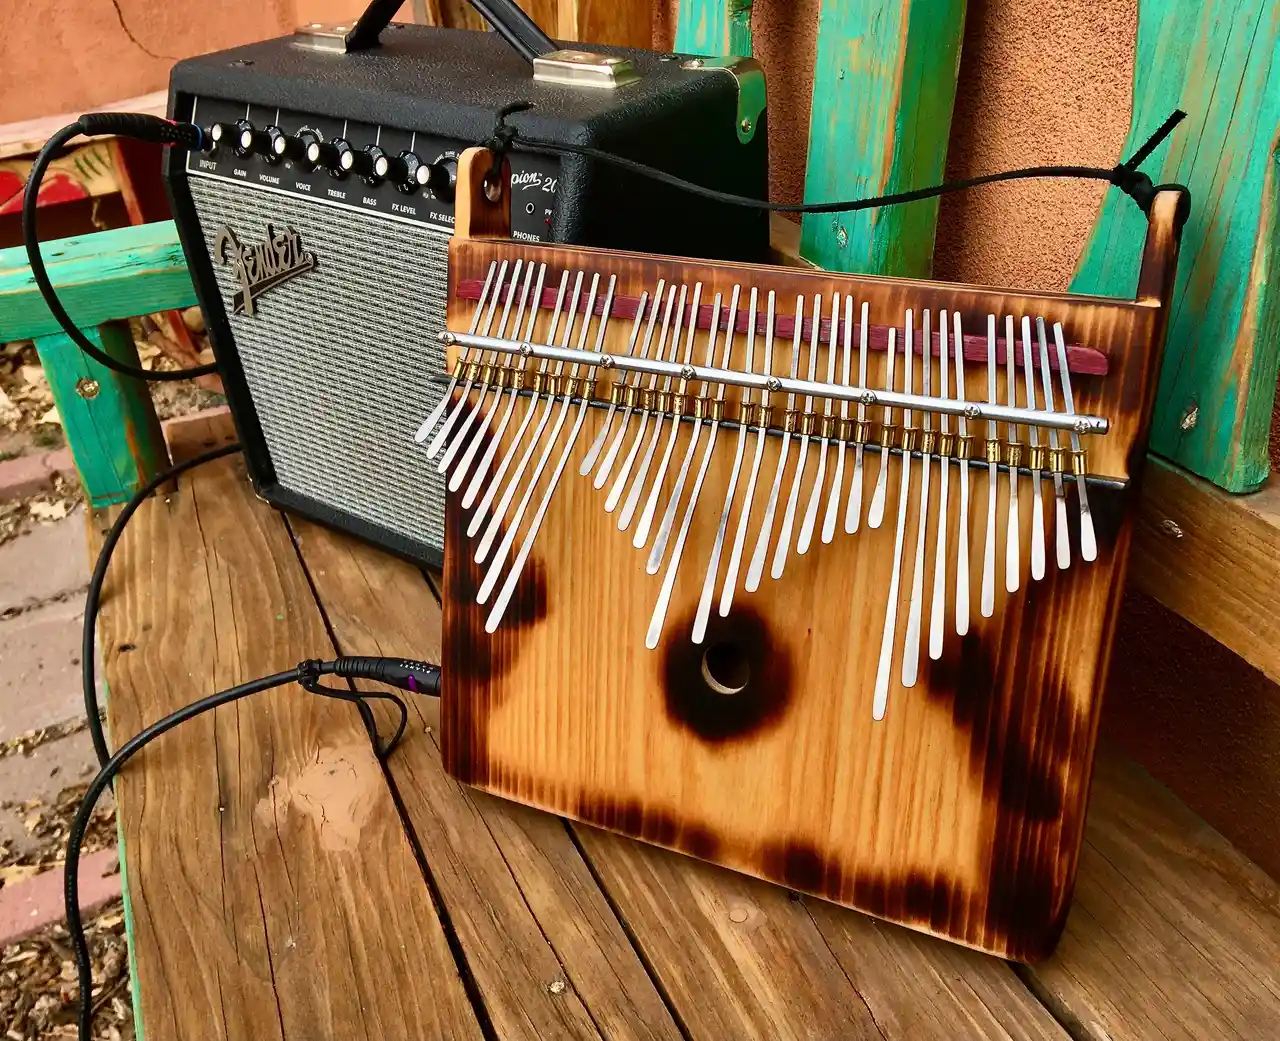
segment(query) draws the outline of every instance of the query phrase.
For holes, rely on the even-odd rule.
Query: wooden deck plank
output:
[[[437,745],[424,728],[435,717],[433,701],[418,701],[419,717],[388,765],[498,1037],[598,1037],[679,1041],[676,1025],[564,827],[556,818],[466,789],[445,774]],[[297,545],[325,608],[336,641],[344,653],[402,655],[440,661],[440,607],[423,576],[409,564],[309,522],[292,517]]]
[[[1280,1027],[1280,886],[1135,765],[1105,751],[1098,760],[1074,906],[1058,951],[1048,963],[1028,972],[1033,986],[1064,1022],[1072,1024],[1074,1037],[1091,1041],[1180,1041],[1274,1037]]]
[[[190,721],[150,747],[122,772],[117,789],[134,925],[132,943],[147,1041],[175,1038],[454,1038],[478,1041],[482,1036],[398,813],[354,710],[289,687],[262,694]],[[281,670],[308,656],[331,657],[332,647],[281,517],[252,497],[239,459],[208,464],[182,480],[175,494],[146,502],[128,527],[108,575],[100,624],[101,648],[110,689],[109,719],[116,742],[169,711],[239,681]],[[174,448],[179,459],[227,436],[226,423],[185,425]],[[91,544],[97,545],[110,514],[97,513],[90,523]]]

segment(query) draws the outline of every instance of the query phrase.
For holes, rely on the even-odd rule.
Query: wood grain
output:
[[[900,0],[824,0],[818,26],[804,200],[818,202],[869,197],[933,185],[943,181],[965,16],[966,0],[937,0],[929,5]],[[927,278],[931,268],[938,207],[935,199],[901,206],[839,214],[806,214],[803,219],[801,254],[824,269]]]
[[[435,700],[417,699],[413,725],[388,766],[412,828],[499,1037],[595,1037],[677,1040],[675,1024],[561,822],[544,814],[464,788],[445,773],[431,726],[437,713]],[[411,565],[303,520],[292,518],[298,549],[312,578],[342,653],[401,655],[440,661],[441,608],[421,574]]]
[[[1084,1041],[1192,1041],[1203,1037],[1253,1039],[1272,1036],[1280,1019],[1280,887],[1135,765],[1106,754],[1100,755],[1074,909],[1058,952],[1051,960],[1029,972],[1028,979],[1056,1014]]]
[[[943,567],[948,635],[936,664],[921,654],[921,681],[909,688],[899,673],[911,583],[898,585],[885,724],[870,712],[895,544],[894,508],[883,525],[791,557],[782,581],[747,595],[741,588],[727,618],[714,613],[704,647],[724,646],[747,667],[745,686],[728,701],[703,679],[708,664],[689,636],[740,432],[722,430],[690,532],[654,652],[643,646],[661,578],[644,576],[644,561],[577,466],[605,420],[605,409],[589,409],[576,445],[552,434],[569,464],[545,512],[534,552],[512,584],[513,602],[496,633],[486,632],[489,607],[475,603],[491,563],[474,564],[465,511],[455,495],[446,508],[445,649],[451,688],[443,703],[444,759],[452,774],[483,789],[697,856],[1017,960],[1045,957],[1064,924],[1082,829],[1094,736],[1129,539],[1124,493],[1096,485],[1090,495],[1100,559],[1082,565],[1075,532],[1072,566],[1032,583],[1027,575],[1032,493],[1029,477],[1019,482],[1022,583],[1015,595],[998,588],[991,619],[976,614],[985,533],[986,471],[975,466],[965,579],[955,572],[960,495],[953,489],[944,517],[952,547]],[[1112,430],[1090,446],[1090,471],[1126,481],[1142,453],[1176,242],[1171,194],[1154,205],[1140,302],[1044,295],[746,265],[690,263],[660,258],[456,237],[451,246],[452,286],[478,281],[495,258],[549,263],[549,286],[571,269],[617,277],[616,295],[632,298],[657,285],[703,283],[703,301],[738,285],[776,291],[785,312],[798,295],[820,294],[826,314],[834,291],[869,301],[873,323],[895,323],[906,308],[955,309],[969,330],[983,328],[986,313],[1041,314],[1108,358],[1108,373],[1076,382],[1077,409],[1108,416]],[[782,438],[763,439],[760,487],[746,522],[746,558],[756,543]],[[551,488],[544,470],[525,514],[504,516],[508,540],[529,533],[532,514]],[[955,590],[963,580],[972,606],[968,636],[954,636]],[[611,325],[602,351],[622,355],[629,322]],[[450,300],[450,327],[465,328],[474,302]],[[773,372],[785,372],[792,344],[774,340]],[[903,545],[915,547],[919,509],[905,513]],[[869,386],[882,386],[885,355],[869,359]],[[890,504],[896,503],[901,456],[888,462]],[[868,502],[879,457],[870,452],[862,487]],[[1009,484],[997,484],[997,524],[1005,523]],[[663,474],[659,505],[673,492],[678,466]],[[925,538],[922,565],[932,577],[935,539]],[[673,456],[683,457],[693,424],[684,422]],[[807,502],[817,466],[809,463],[799,501]],[[519,414],[553,408],[526,398]],[[736,492],[727,520],[738,518],[744,493]],[[902,569],[910,576],[917,553],[906,549]],[[919,465],[907,501],[920,501]],[[502,434],[508,452],[519,423]],[[741,352],[729,367],[747,367]]]
[[[1280,682],[1280,503],[1280,487],[1271,479],[1258,491],[1247,495],[1231,495],[1171,464],[1153,456],[1148,462],[1137,519],[1132,566],[1133,583],[1224,645],[1276,682]]]
[[[176,1038],[481,1038],[479,1028],[380,769],[353,709],[290,687],[255,696],[191,721],[142,752],[121,774],[116,787],[134,930],[130,943],[148,1041]],[[100,626],[113,744],[182,704],[313,656],[330,657],[333,649],[280,516],[253,498],[238,459],[199,468],[170,495],[144,503],[126,531],[107,577]],[[188,424],[173,451],[181,459],[231,436],[226,420],[215,425]],[[91,520],[91,544],[96,546],[109,516],[98,512]]]
[[[1193,199],[1168,341],[1168,358],[1161,374],[1152,449],[1232,492],[1257,488],[1268,472],[1267,446],[1280,359],[1280,296],[1275,287],[1280,206],[1278,163],[1280,136],[1280,7],[1270,0],[1245,0],[1228,5],[1186,0],[1141,0],[1139,6],[1131,129],[1122,154],[1131,155],[1175,107],[1190,116],[1143,166],[1154,181],[1186,184]],[[1106,196],[1071,287],[1078,292],[1128,294],[1135,283],[1126,245],[1142,226],[1142,215],[1121,192]]]
[[[674,47],[676,53],[714,56],[729,56],[748,57],[752,56],[751,0],[684,0],[679,5]]]

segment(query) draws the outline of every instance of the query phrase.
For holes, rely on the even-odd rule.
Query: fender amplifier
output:
[[[530,64],[495,34],[396,24],[356,46],[348,27],[309,26],[288,37],[182,61],[171,72],[170,115],[206,127],[217,142],[208,152],[170,153],[165,174],[173,211],[255,487],[261,497],[426,564],[442,562],[444,480],[412,434],[442,396],[446,374],[438,334],[444,328],[456,158],[463,148],[490,137],[501,109],[528,105],[506,119],[523,133],[548,141],[594,146],[723,191],[764,199],[768,187],[763,74],[751,60],[696,59],[631,50],[555,51]],[[514,237],[726,260],[765,260],[769,227],[764,212],[708,202],[609,164],[570,154],[558,159],[515,150],[510,156]]]

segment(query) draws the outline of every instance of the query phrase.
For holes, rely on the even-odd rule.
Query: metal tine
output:
[[[455,373],[451,378],[445,393],[415,434],[414,441],[420,444],[426,440],[446,409],[459,382],[459,376]],[[472,316],[469,332],[473,334],[477,331],[482,314],[500,262],[492,261],[487,272],[480,299]],[[461,358],[464,365],[471,359],[469,348]]]
[[[1070,564],[1069,533],[1067,527],[1066,493],[1062,473],[1055,468],[1052,472],[1056,508],[1055,525],[1056,560],[1059,570],[1066,570]],[[1037,338],[1040,350],[1042,381],[1046,411],[1055,412],[1055,406],[1044,318],[1036,317]],[[1056,455],[1059,450],[1058,430],[1050,428],[1048,433],[1051,452]]]
[[[822,529],[821,537],[823,544],[830,544],[834,537],[843,485],[845,465],[846,443],[845,436],[836,438],[837,446],[836,469]],[[843,332],[842,384],[849,386],[851,358],[851,339],[852,297],[845,295],[845,318]],[[830,346],[833,358],[836,350],[840,293],[835,293],[833,300]],[[847,436],[848,426],[848,402],[843,400],[840,404],[840,433]],[[832,365],[832,381],[834,369]]]
[[[918,518],[912,584],[902,667],[902,685],[906,688],[914,687],[918,677],[923,606],[923,594],[929,497],[931,478],[931,450],[933,442],[932,415],[926,410],[922,415],[923,440],[921,457],[922,461],[921,496]],[[922,394],[927,397],[932,395],[932,348],[931,311],[924,309],[922,319],[922,343],[921,352],[922,380]]]
[[[457,491],[468,474],[480,446],[484,441],[484,434],[502,396],[503,383],[496,379],[493,383],[494,397],[482,415],[469,445],[454,469],[448,485],[450,491]],[[450,457],[466,439],[468,428],[481,409],[488,386],[481,388],[480,397],[466,422],[442,457],[438,466],[438,472],[445,473],[448,467]],[[531,261],[526,267],[524,282],[514,318],[513,330],[514,338],[518,336],[534,273],[534,265]],[[505,337],[511,300],[509,294],[499,327],[498,336]],[[496,370],[498,359],[495,351],[494,365]],[[513,279],[512,288],[516,285]],[[507,360],[508,372],[510,367]]]
[[[997,425],[993,420],[987,420],[988,459],[987,464],[988,493],[983,572],[980,599],[980,610],[982,617],[990,617],[994,614],[995,586],[996,528],[998,467],[992,446],[998,443]],[[987,368],[988,402],[996,405],[996,361],[997,343],[995,314],[989,314],[987,326]]]
[[[864,444],[861,432],[865,430],[866,412],[866,405],[860,402],[857,407],[857,429],[859,433],[855,438],[855,465],[845,517],[845,533],[850,534],[856,533],[860,524],[863,487],[863,474]],[[865,302],[861,306],[859,345],[859,371],[858,386],[865,389],[867,378],[867,359],[869,328],[869,304]]]
[[[950,463],[949,446],[951,442],[950,417],[943,413],[939,420],[942,445],[939,455],[940,487],[930,626],[929,656],[933,660],[940,659],[943,648],[945,602],[945,578],[947,567],[947,531],[949,523],[949,508],[948,504]],[[945,398],[949,395],[948,374],[948,311],[941,310],[939,325],[940,361],[940,381],[938,397]]]
[[[496,507],[493,512],[477,545],[474,559],[476,563],[484,563],[498,531],[523,477],[534,450],[542,441],[543,435],[553,410],[555,395],[548,393],[544,401],[537,426],[532,436],[528,438],[517,464]],[[583,273],[579,271],[574,283],[562,344],[566,347],[571,338],[581,292]],[[553,378],[558,378],[563,370],[563,363],[557,363]],[[518,517],[513,526],[518,525]]]
[[[537,390],[529,397],[522,422],[510,443],[479,505],[468,524],[467,537],[474,537],[479,531],[507,472],[517,453],[525,448],[524,437],[541,399],[541,391]],[[562,272],[550,325],[546,338],[547,342],[554,342],[568,287],[569,274],[567,270]],[[538,376],[539,380],[546,376],[549,364],[545,358],[539,367]],[[526,332],[525,340],[532,339],[532,324]],[[549,403],[545,409],[549,415]]]
[[[751,593],[759,588],[772,532],[777,505],[788,456],[795,416],[796,394],[788,392],[786,402],[786,420],[784,424],[783,436],[775,474],[762,523],[745,582],[745,589]],[[789,375],[791,379],[797,378],[800,357],[803,325],[803,296],[797,296],[796,311],[790,360]],[[769,332],[772,337],[774,295],[771,290],[769,305],[770,310]]]
[[[1097,557],[1096,536],[1088,500],[1085,476],[1081,466],[1075,474],[1081,514],[1081,558],[1086,561],[1094,561]],[[1054,323],[1054,332],[1063,391],[1065,412],[1074,415],[1076,411],[1072,392],[1066,347],[1061,323]],[[1074,458],[1079,459],[1082,450],[1079,432],[1072,431],[1069,437]]]
[[[508,389],[507,402],[497,428],[472,476],[462,500],[463,507],[469,509],[473,504],[487,474],[511,419],[526,369],[527,358],[521,357],[512,375],[512,386]],[[521,338],[526,341],[531,339],[540,307],[547,265],[545,263],[538,266],[537,278],[525,331]],[[451,481],[450,490],[457,491],[457,486]],[[468,465],[465,457],[462,466]],[[515,332],[519,333],[518,322]]]
[[[791,542],[791,538],[801,487],[806,466],[810,437],[806,432],[807,422],[801,426],[799,455],[771,567],[771,576],[775,581],[782,577]],[[821,297],[815,294],[809,349],[807,377],[812,382],[816,370],[817,342],[821,309]],[[803,297],[797,297],[796,328],[803,328]],[[812,408],[812,396],[805,396],[805,415],[810,416]],[[798,349],[793,348],[793,358],[799,354]]]
[[[911,453],[904,433],[911,427],[911,410],[903,409],[904,443],[901,458],[899,500],[894,542],[892,570],[876,680],[873,695],[873,719],[883,720],[887,707],[887,701],[892,668],[893,644],[896,633],[902,556],[909,496]],[[912,369],[913,312],[907,309],[905,319],[904,358],[904,391],[911,394]],[[892,327],[889,332],[891,356],[896,330]]]
[[[816,523],[817,514],[825,484],[828,450],[830,439],[826,432],[833,412],[833,402],[827,397],[824,401],[823,425],[820,429],[819,442],[818,468],[797,542],[797,554],[804,555],[810,547]],[[838,294],[834,294],[832,311],[831,332],[828,343],[827,384],[833,384],[835,379],[835,366],[838,325]],[[821,315],[816,313],[814,320],[819,323]]]
[[[645,406],[642,398],[642,407],[640,411],[640,424],[624,462],[606,499],[605,510],[610,513],[615,510],[627,485],[632,469],[641,447],[648,424],[650,409]],[[670,319],[675,301],[676,286],[672,284],[668,289],[666,305],[663,311],[660,336],[654,358],[661,360],[663,348],[666,342]],[[647,358],[653,327],[651,322],[646,334],[642,357]],[[658,377],[651,374],[646,393],[651,397],[656,386]],[[611,465],[615,452],[612,447],[605,463]],[[661,299],[655,296],[655,314]],[[627,425],[624,418],[624,425],[619,437],[624,433]],[[626,524],[619,523],[619,529],[624,531]]]
[[[594,465],[608,437],[618,405],[617,400],[612,400],[606,413],[605,420],[601,428],[579,468],[579,474],[584,477]],[[639,330],[648,301],[648,292],[644,291],[641,295],[633,323],[627,346],[627,357],[633,357]],[[628,376],[624,373],[617,378],[616,386],[621,387],[626,383]],[[658,288],[660,297],[663,284],[660,280]],[[594,485],[597,489],[602,486],[603,480]]]
[[[1008,470],[1009,490],[1009,504],[1006,543],[1006,590],[1012,594],[1020,588],[1020,539],[1018,454],[1018,428],[1016,423],[1010,422],[1006,424],[1010,455]],[[1007,315],[1005,321],[1006,359],[1006,390],[1009,407],[1017,407],[1015,356],[1016,346],[1014,320],[1012,315]]]
[[[661,434],[665,415],[665,409],[655,407],[644,410],[654,418],[654,427],[640,466],[636,471],[632,484],[618,521],[619,530],[625,530],[635,515]],[[670,354],[666,360],[674,363],[678,350],[687,294],[687,285],[681,285],[670,343]],[[667,323],[664,317],[662,332],[655,358],[662,359],[663,351],[666,344]],[[669,395],[672,385],[671,376],[663,377],[663,395]],[[657,376],[651,382],[650,391],[656,391]],[[660,405],[663,399],[655,394],[655,404]],[[642,415],[641,433],[644,427],[646,415]],[[642,540],[635,548],[641,548],[644,544]]]
[[[656,574],[661,564],[673,528],[675,516],[699,441],[704,419],[701,415],[695,414],[690,440],[659,528],[658,534],[646,565],[647,574]],[[714,299],[712,318],[708,338],[705,364],[708,368],[713,366],[717,329],[722,303],[722,295],[718,292]],[[704,379],[700,396],[705,399],[708,392],[708,384]]]
[[[1028,423],[1028,439],[1031,452],[1033,499],[1030,572],[1034,580],[1044,579],[1046,565],[1045,526],[1041,490],[1041,470],[1036,464],[1039,460],[1039,432],[1036,426]],[[1034,410],[1036,406],[1035,380],[1029,316],[1022,316],[1022,336],[1025,386],[1027,394],[1027,408]]]
[[[646,544],[656,510],[657,504],[668,470],[681,427],[681,417],[673,409],[671,428],[661,461],[643,510],[633,540],[633,548],[640,549]],[[682,364],[688,366],[691,362],[694,338],[696,330],[703,284],[699,282],[695,284],[689,315],[689,321]],[[678,316],[673,341],[673,350],[680,333],[680,316]],[[682,286],[680,312],[684,314],[684,290]],[[659,415],[659,430],[665,416]],[[669,379],[666,390],[671,388]]]
[[[584,388],[580,395],[578,410],[573,427],[565,443],[514,563],[486,621],[486,632],[493,633],[499,624],[519,580],[540,527],[583,426],[590,402],[590,393]],[[584,332],[590,323],[600,273],[595,273],[592,280],[591,299],[584,321]],[[610,316],[608,307],[600,317],[600,331],[596,345],[603,343],[604,331]],[[596,365],[588,365],[585,383],[587,387],[593,386],[596,375]],[[538,470],[529,486],[530,491],[536,486],[545,459],[540,461]],[[567,408],[572,395],[567,391],[562,398],[562,408]],[[571,369],[571,379],[576,379],[580,369],[576,362]],[[614,280],[611,276],[609,289],[610,303]],[[547,447],[552,447],[556,441],[554,435]]]
[[[708,441],[668,564],[646,637],[647,649],[655,649],[660,639],[684,547],[703,485],[716,445],[720,421],[716,410],[710,424]],[[733,326],[736,322],[736,312],[740,287],[734,285],[725,336],[721,368],[728,368],[731,356]],[[717,293],[708,348],[708,366],[713,357],[716,327],[719,321],[721,296]],[[722,383],[717,386],[716,401],[723,402],[726,386]],[[704,581],[704,595],[709,603],[709,584]],[[701,391],[704,397],[709,390],[705,380]],[[701,642],[701,637],[695,637],[694,642]]]
[[[501,543],[489,564],[489,569],[478,590],[476,603],[485,604],[495,585],[516,538],[525,513],[537,488],[540,479],[566,419],[571,395],[567,392],[553,396],[559,398],[560,405],[551,434],[542,443],[542,451]],[[575,291],[566,334],[566,342],[572,332],[583,272],[579,271],[575,284]],[[584,325],[589,325],[600,274],[594,273],[590,293],[591,299],[584,317]],[[502,518],[502,511],[495,512],[486,536],[491,540],[490,531],[495,531]],[[556,380],[563,374],[563,365],[559,365],[555,374]],[[571,375],[576,376],[579,366],[575,361],[571,369]],[[536,434],[533,443],[538,443]],[[521,476],[517,472],[516,481]]]
[[[968,633],[970,618],[969,514],[969,470],[967,448],[969,442],[968,421],[963,415],[957,419],[958,431],[957,443],[959,447],[960,505],[959,532],[957,547],[956,606],[956,633],[962,637]],[[966,398],[964,367],[964,343],[959,312],[952,311],[953,337],[956,389],[956,402],[964,402]]]
[[[454,407],[428,446],[427,459],[432,459],[438,454],[458,418],[468,403],[470,391],[476,382],[474,378],[468,378]],[[486,334],[491,327],[496,306],[500,296],[508,265],[507,261],[503,261],[496,280],[484,321],[484,327]],[[517,260],[517,272],[522,261]],[[483,361],[483,351],[479,360]]]
[[[767,436],[766,410],[770,403],[769,391],[762,389],[760,393],[756,447],[740,513],[732,551],[722,590],[719,608],[720,616],[729,615],[740,569],[743,551]],[[772,376],[773,333],[775,294],[771,291],[767,299],[765,341],[765,353],[762,372]],[[752,287],[750,301],[750,327],[753,333],[757,322],[757,288]],[[746,372],[751,372],[754,358],[754,335],[749,335],[748,340]],[[747,424],[741,422],[740,433]]]
[[[663,449],[662,458],[650,489],[637,525],[635,537],[630,543],[637,549],[642,549],[649,538],[649,530],[653,525],[653,516],[658,507],[658,498],[662,492],[662,485],[667,479],[667,470],[671,469],[671,456],[676,450],[676,440],[680,435],[680,415],[672,409],[671,420],[671,432],[667,438],[667,447]],[[703,300],[703,283],[694,283],[694,296],[689,311],[689,332],[685,339],[685,356],[680,365],[689,365],[694,355],[694,333],[698,332],[698,310]],[[680,316],[676,317],[676,331],[672,338],[672,351],[680,337]],[[680,310],[682,315],[685,310],[685,290],[681,288]],[[662,429],[663,415],[658,415],[658,429]],[[671,380],[667,380],[667,390],[671,385]]]
[[[624,408],[619,429],[607,452],[593,481],[593,487],[597,490],[601,489],[608,479],[629,425],[630,418],[634,411],[634,405],[629,403]],[[647,358],[657,315],[661,306],[666,284],[665,280],[660,279],[656,288],[646,326],[641,354],[641,358]],[[633,402],[642,377],[641,373],[632,373],[627,380],[628,399]],[[634,338],[629,345],[629,356],[633,356],[635,343]]]
[[[692,639],[695,644],[701,644],[704,639],[716,580],[726,532],[736,492],[745,446],[746,424],[739,421],[735,456],[727,486],[714,541],[695,617]],[[748,329],[754,329],[755,301],[753,289],[751,322]],[[748,366],[752,347],[748,346]],[[747,391],[743,391],[743,401],[745,405]],[[748,345],[752,341],[749,334]]]
[[[891,454],[889,433],[892,427],[893,411],[891,407],[885,406],[883,416],[883,424],[885,435],[882,439],[877,480],[868,513],[868,526],[873,529],[880,528],[883,519],[887,495],[888,461]],[[886,366],[885,390],[893,390],[895,359],[895,337],[890,337]]]

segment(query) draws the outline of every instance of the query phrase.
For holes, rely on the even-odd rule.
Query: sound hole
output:
[[[735,642],[719,642],[707,647],[702,657],[701,670],[704,681],[711,690],[722,695],[735,695],[744,690],[750,681],[751,673],[750,664],[746,654]]]

